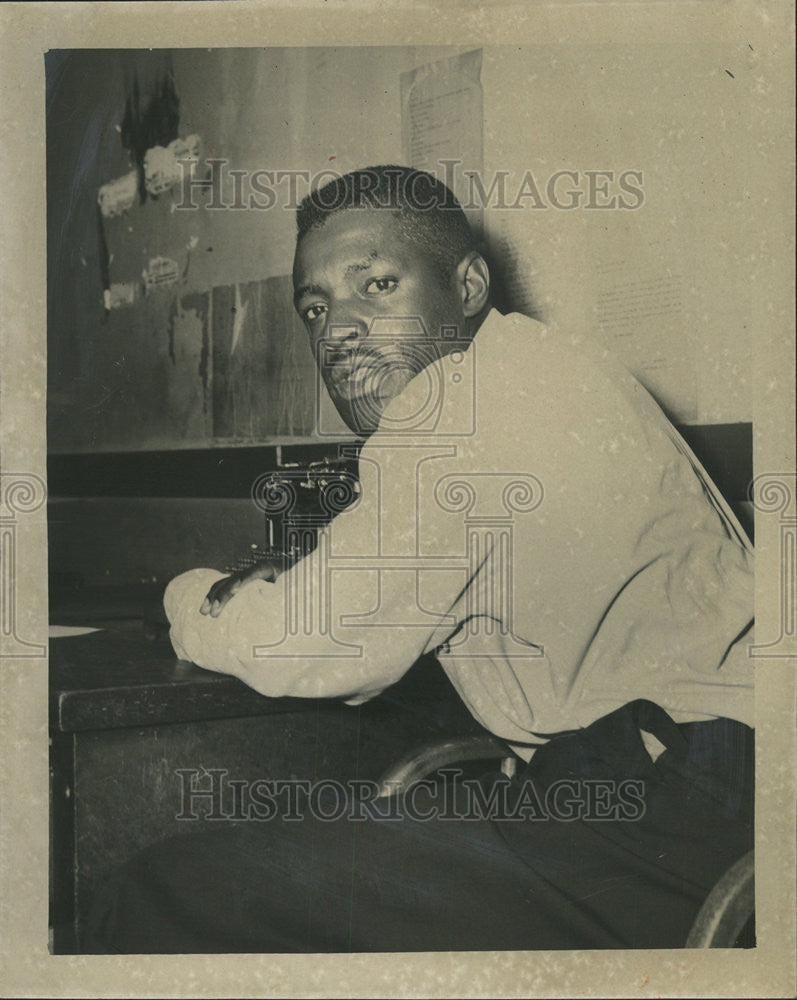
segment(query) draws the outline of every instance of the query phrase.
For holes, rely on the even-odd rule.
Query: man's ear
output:
[[[489,270],[486,261],[478,252],[473,251],[462,259],[457,268],[457,282],[461,297],[463,312],[467,319],[476,316],[483,310],[489,298],[490,282]]]

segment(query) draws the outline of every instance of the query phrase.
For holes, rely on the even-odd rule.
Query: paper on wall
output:
[[[466,203],[467,180],[465,172],[469,170],[481,171],[483,163],[483,104],[480,78],[482,53],[480,49],[426,64],[401,75],[402,140],[405,162],[416,168],[434,173],[451,187],[461,202]],[[448,167],[440,161],[449,161]]]
[[[679,422],[689,423],[698,420],[698,390],[695,351],[695,324],[688,281],[688,259],[668,240],[654,240],[638,246],[631,242],[626,251],[599,257],[594,264],[594,332],[635,375],[672,417]]]
[[[101,186],[98,193],[98,201],[102,215],[106,218],[120,215],[132,208],[136,202],[138,195],[138,176],[137,171],[133,170],[121,177],[115,179]]]

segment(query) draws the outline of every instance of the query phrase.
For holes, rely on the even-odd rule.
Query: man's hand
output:
[[[232,597],[245,585],[255,580],[275,581],[282,571],[284,567],[281,560],[276,558],[260,561],[254,565],[215,582],[210,589],[200,609],[200,614],[217,617]]]

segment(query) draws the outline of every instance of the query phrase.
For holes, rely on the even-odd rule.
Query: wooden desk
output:
[[[444,735],[480,731],[433,658],[421,659],[401,681],[381,697],[356,709],[334,701],[265,698],[232,677],[209,672],[175,659],[166,635],[149,640],[139,623],[123,630],[105,630],[83,636],[50,640],[51,795],[52,815],[51,887],[54,953],[73,953],[94,890],[117,866],[145,845],[163,837],[206,829],[208,820],[180,821],[181,792],[186,780],[177,771],[223,769],[231,779],[249,780],[282,778],[325,779],[375,778],[411,744]]]

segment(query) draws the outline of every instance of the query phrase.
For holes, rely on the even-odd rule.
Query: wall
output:
[[[228,170],[307,171],[313,175],[332,166],[340,173],[368,163],[401,161],[400,73],[436,55],[437,50],[391,49],[267,49],[49,53],[48,58],[48,247],[49,443],[52,452],[191,447],[313,439],[316,393],[328,427],[334,425],[334,411],[317,379],[305,333],[290,305],[296,198],[307,192],[306,181],[274,180],[277,204],[265,209],[213,209],[212,204],[235,205],[236,197]],[[201,137],[200,160],[225,159],[217,200],[205,192],[176,187],[116,215],[102,216],[96,203],[101,186],[129,174],[135,159],[122,145],[125,105],[136,78],[142,105],[164,79],[171,79],[180,104],[177,135]],[[142,277],[157,257],[175,261],[180,274],[176,283],[144,291]],[[339,421],[341,439],[351,436]],[[246,181],[245,204],[253,191]],[[103,293],[112,290],[109,310]]]
[[[313,439],[317,397],[329,423],[329,401],[316,384],[312,358],[287,300],[294,238],[294,206],[288,177],[273,185],[279,203],[268,210],[174,210],[186,197],[177,188],[106,219],[97,210],[99,186],[130,171],[133,155],[122,146],[125,104],[135,76],[143,96],[168,74],[179,98],[178,136],[200,135],[202,158],[223,158],[237,171],[320,171],[402,160],[401,73],[463,49],[393,47],[48,53],[48,159],[50,442],[52,451],[137,449]],[[732,49],[715,46],[584,46],[486,49],[482,55],[484,184],[504,170],[510,198],[529,171],[541,194],[508,211],[487,207],[487,229],[499,266],[510,274],[508,304],[535,313],[566,332],[602,336],[683,423],[717,423],[750,420],[750,362],[745,230],[756,200],[738,187],[739,166],[762,151],[748,148],[741,90],[754,85],[755,55],[742,44]],[[642,171],[645,203],[633,211],[599,211],[585,207],[586,170]],[[556,210],[544,185],[559,170],[575,171],[582,204],[571,210]],[[141,298],[141,275],[159,255],[176,261],[180,281]],[[135,287],[135,302],[106,310],[102,293],[109,284],[116,289]],[[450,122],[438,155],[460,154],[464,143]],[[219,200],[235,203],[231,180],[222,167]],[[216,411],[236,406],[237,418]],[[567,177],[557,189],[568,200]],[[468,134],[480,125],[463,119]]]
[[[401,99],[411,70],[473,51],[459,46],[48,53],[48,433],[51,453],[144,451],[312,441],[318,406],[331,423],[330,406],[289,298],[295,222],[289,178],[275,185],[278,203],[267,210],[211,210],[209,193],[196,191],[197,210],[179,210],[185,196],[176,189],[137,203],[122,215],[102,217],[97,204],[99,187],[129,172],[134,159],[122,143],[125,107],[135,75],[143,93],[168,76],[179,99],[178,136],[199,135],[202,158],[223,158],[237,171],[343,171],[374,162],[404,162],[413,127]],[[427,138],[441,156],[471,156],[486,187],[501,173],[511,208],[489,202],[482,214],[493,267],[503,287],[504,305],[540,316],[566,338],[601,337],[637,373],[680,424],[738,424],[751,420],[747,227],[756,209],[753,193],[738,188],[739,169],[767,152],[748,145],[746,113],[756,102],[737,100],[741,89],[755,86],[755,55],[744,46],[593,45],[485,48],[481,53],[481,95],[470,90],[452,103],[449,90],[428,105]],[[188,558],[222,566],[236,557],[256,526],[249,510],[224,543],[212,528],[242,511],[206,503],[190,511],[183,501],[129,498],[65,507],[53,523],[53,563],[78,566],[84,579],[131,582],[178,572]],[[588,171],[640,171],[644,200],[630,211],[589,208]],[[142,275],[160,255],[178,262],[179,281],[142,294]],[[107,287],[136,286],[134,301],[108,309]],[[561,170],[573,171],[555,189],[570,208],[555,205],[546,184]],[[225,172],[217,197],[229,206],[235,201],[231,177]],[[276,466],[274,448],[265,448],[263,470]],[[538,189],[515,199],[529,175]],[[108,559],[113,544],[125,549],[123,557]],[[201,501],[204,483],[197,481],[192,494]]]
[[[600,336],[657,396],[678,422],[717,424],[752,420],[749,254],[748,236],[757,212],[756,193],[740,187],[739,180],[751,172],[745,166],[767,154],[749,142],[757,57],[742,39],[734,45],[577,45],[487,49],[482,74],[485,96],[486,174],[508,170],[507,189],[517,193],[523,173],[531,171],[541,198],[525,197],[522,210],[491,210],[487,223],[495,242],[517,257],[514,292],[515,304],[556,324],[563,336]],[[618,175],[641,170],[644,202],[629,210],[599,208],[619,194]],[[596,180],[607,187],[609,196],[590,198],[588,171],[614,171],[616,181]],[[555,187],[556,200],[565,207],[577,198],[579,207],[556,209],[546,184],[560,170],[574,171],[578,177],[563,176]],[[635,205],[639,198],[626,196],[625,203]]]

